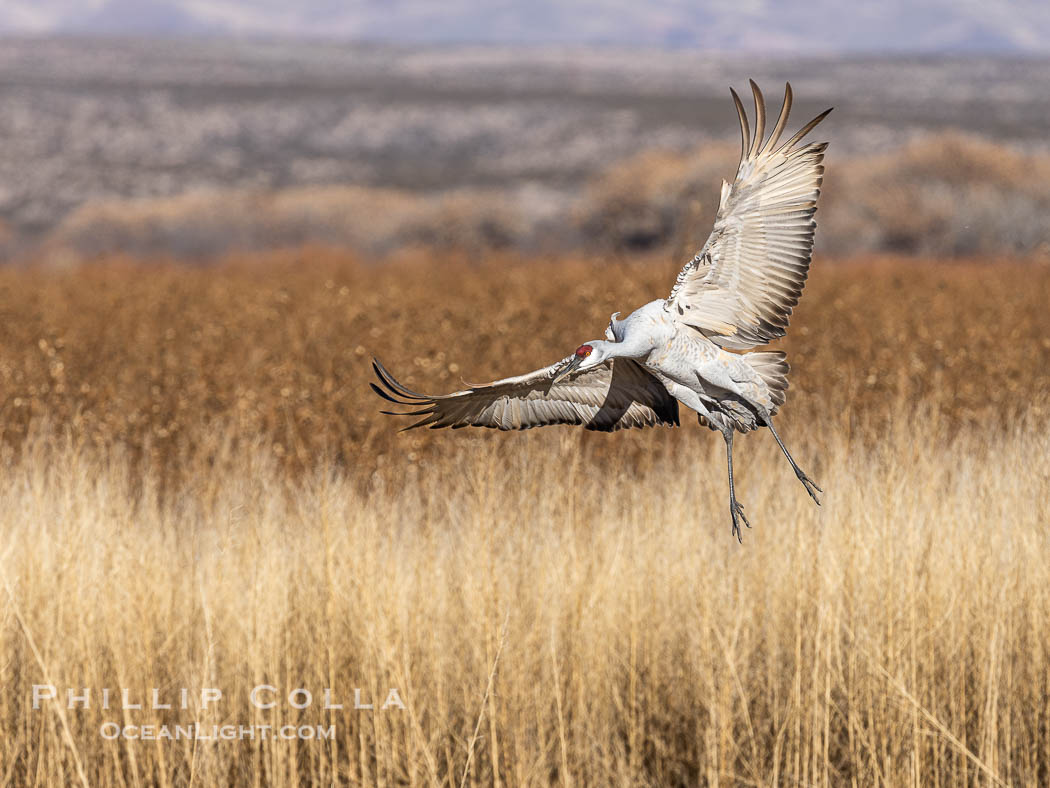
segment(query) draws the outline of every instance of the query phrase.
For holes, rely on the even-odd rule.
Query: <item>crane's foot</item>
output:
[[[742,520],[745,526],[750,529],[751,527],[749,522],[744,514],[742,505],[732,499],[730,504],[730,508],[732,519],[732,533],[738,539],[738,543],[742,543],[742,536],[740,526],[740,520]]]
[[[766,416],[765,424],[770,430],[796,475],[805,488],[807,492],[817,505],[822,505],[816,493],[823,493],[823,490],[810,478],[805,474],[794,460],[787,448],[777,433],[770,419]]]
[[[823,493],[823,490],[809,477],[801,469],[796,466],[795,468],[796,476],[803,485],[810,496],[818,506],[822,504],[817,495],[817,493]]]

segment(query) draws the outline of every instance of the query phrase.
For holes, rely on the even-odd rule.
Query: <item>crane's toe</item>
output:
[[[739,543],[742,543],[742,535],[740,527],[740,521],[742,520],[745,526],[750,529],[751,526],[743,511],[743,506],[734,500],[731,503],[730,508],[732,519],[732,533],[737,538]]]
[[[810,496],[818,506],[822,503],[817,496],[817,493],[823,493],[823,490],[809,477],[800,469],[796,469],[796,473],[797,477],[803,485]]]

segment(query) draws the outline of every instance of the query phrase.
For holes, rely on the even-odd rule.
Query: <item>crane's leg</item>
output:
[[[783,453],[791,465],[797,477],[802,483],[810,497],[820,506],[820,501],[815,494],[824,492],[809,476],[804,473],[794,460],[783,442],[778,435],[774,428],[770,418],[765,418],[765,424],[770,430],[780,447]]]
[[[732,519],[732,532],[742,544],[742,538],[739,521],[743,520],[744,525],[749,528],[751,527],[743,511],[743,507],[736,500],[733,476],[733,460],[732,453],[734,430],[731,425],[721,430],[726,443],[731,515]]]

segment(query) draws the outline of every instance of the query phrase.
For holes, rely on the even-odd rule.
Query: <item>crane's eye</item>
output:
[[[580,358],[585,358],[590,355],[593,349],[592,346],[584,344],[580,346],[576,351],[575,355]]]

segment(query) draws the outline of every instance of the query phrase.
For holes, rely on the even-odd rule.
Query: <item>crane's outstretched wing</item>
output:
[[[581,372],[571,373],[552,385],[555,374],[574,357],[570,356],[557,364],[517,377],[509,378],[449,394],[435,396],[419,394],[404,387],[375,359],[372,365],[382,387],[372,383],[371,388],[385,400],[415,409],[407,412],[382,411],[389,415],[406,415],[423,417],[404,429],[426,426],[432,428],[478,426],[510,430],[560,424],[584,425],[589,430],[612,431],[632,427],[679,424],[677,401],[658,380],[631,359],[617,359]]]
[[[784,103],[778,120],[767,141],[763,139],[765,127],[765,102],[757,85],[751,81],[755,104],[756,126],[752,142],[746,114],[736,91],[731,91],[740,119],[743,147],[734,184],[723,182],[720,202],[713,231],[702,249],[680,272],[666,305],[674,318],[727,349],[744,350],[783,336],[793,308],[797,305],[808,273],[815,229],[814,215],[824,170],[822,163],[826,142],[797,145],[831,110],[821,113],[780,147],[775,147],[786,124],[792,101],[791,85],[786,85]]]

